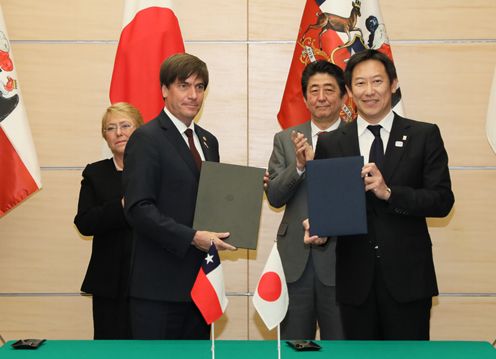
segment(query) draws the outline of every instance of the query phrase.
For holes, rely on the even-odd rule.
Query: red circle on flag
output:
[[[279,276],[276,272],[265,272],[261,278],[258,287],[258,293],[261,298],[266,301],[271,302],[278,300],[280,297],[282,289],[282,285],[281,280]]]

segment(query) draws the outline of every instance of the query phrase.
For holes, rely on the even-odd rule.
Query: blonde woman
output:
[[[121,184],[124,151],[128,140],[134,130],[143,124],[142,116],[138,110],[130,104],[121,102],[110,106],[105,112],[102,119],[101,133],[113,155],[111,158],[87,165],[83,172],[77,212],[74,222],[81,234],[88,236],[93,236],[91,257],[81,291],[92,294],[93,307],[94,339],[130,339],[131,335],[127,297],[127,286],[130,264],[132,241],[132,232],[124,217]]]

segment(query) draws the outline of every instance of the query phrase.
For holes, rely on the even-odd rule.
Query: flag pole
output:
[[[212,322],[211,327],[211,340],[212,344],[211,349],[212,355],[212,359],[215,359],[215,334],[214,323],[216,322]]]
[[[277,333],[278,341],[277,339],[278,355],[278,359],[281,359],[281,351],[280,334],[280,324],[278,324],[277,327]]]

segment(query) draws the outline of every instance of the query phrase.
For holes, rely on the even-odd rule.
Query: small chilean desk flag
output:
[[[184,45],[178,21],[172,9],[171,1],[163,0],[125,0],[123,26],[116,54],[110,89],[110,99],[112,103],[125,101],[132,104],[139,109],[146,122],[156,117],[164,106],[160,85],[159,74],[160,66],[165,59],[174,54],[184,52]]]
[[[225,294],[225,289],[223,272],[220,260],[216,247],[212,244],[202,263],[195,282],[191,291],[191,296],[194,302],[202,314],[207,324],[211,324],[221,317],[227,306],[228,300]]]
[[[253,297],[253,303],[260,316],[269,330],[271,330],[279,324],[285,317],[288,307],[289,300],[286,282],[281,260],[277,248],[277,243],[274,244],[259,281]]]

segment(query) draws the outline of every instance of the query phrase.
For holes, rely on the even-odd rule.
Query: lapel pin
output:
[[[405,135],[403,135],[402,140],[405,141],[407,140],[407,136]]]
[[[396,147],[403,147],[403,141],[396,141],[395,144]]]
[[[205,147],[208,148],[209,148],[207,142],[207,140],[205,136],[202,137]]]

